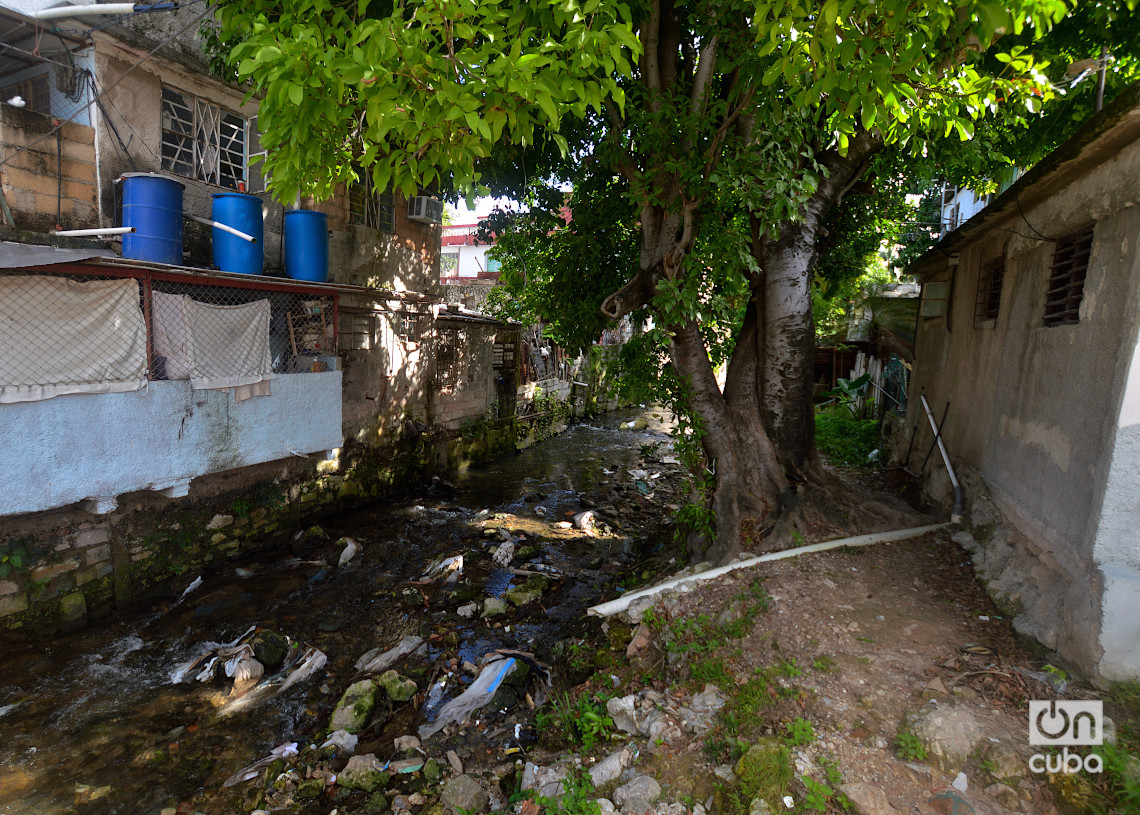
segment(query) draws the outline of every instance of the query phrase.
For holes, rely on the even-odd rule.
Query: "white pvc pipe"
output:
[[[132,233],[136,231],[134,227],[110,227],[106,228],[83,229],[71,230],[61,230],[50,233],[57,236],[72,237],[79,237],[109,235],[118,235]]]
[[[253,243],[257,243],[257,238],[227,225],[194,215],[184,214],[184,217],[201,224],[214,227],[247,241]]]
[[[91,3],[82,5],[57,7],[38,10],[32,13],[32,17],[39,20],[47,20],[93,14],[110,15],[124,15],[134,13],[135,9],[135,3]]]
[[[941,529],[950,524],[943,523],[932,525],[839,539],[771,553],[736,562],[693,575],[673,579],[652,587],[628,593],[617,599],[588,608],[589,615],[608,617],[626,610],[634,600],[658,594],[686,583],[709,580],[739,569],[747,568],[759,564],[842,547],[856,547],[908,539]]]

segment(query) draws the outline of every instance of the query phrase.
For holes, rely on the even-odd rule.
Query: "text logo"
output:
[[[1098,745],[1103,744],[1103,703],[1099,701],[1078,702],[1077,701],[1029,701],[1029,744],[1040,746],[1065,746]]]

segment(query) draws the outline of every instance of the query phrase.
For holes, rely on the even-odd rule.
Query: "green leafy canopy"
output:
[[[564,114],[585,118],[588,108],[600,112],[605,99],[624,104],[619,79],[630,74],[639,48],[625,3],[578,0],[511,2],[507,0],[425,0],[385,5],[378,0],[223,0],[217,4],[221,40],[237,43],[228,57],[241,79],[251,82],[252,92],[263,95],[258,122],[270,187],[283,199],[299,192],[327,198],[336,183],[356,177],[353,164],[372,174],[380,189],[392,185],[407,194],[436,185],[470,188],[480,179],[475,163],[500,143],[526,144],[546,138],[567,149],[557,129]]]

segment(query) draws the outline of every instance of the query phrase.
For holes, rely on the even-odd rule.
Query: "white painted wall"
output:
[[[1098,672],[1107,680],[1124,680],[1140,676],[1140,341],[1136,341],[1118,422],[1116,438],[1108,473],[1100,520],[1094,546],[1094,556],[1100,567],[1103,581],[1102,609],[1103,615],[1100,642],[1103,652]]]
[[[487,253],[492,247],[488,245],[475,246],[471,245],[460,245],[456,246],[442,246],[440,256],[455,255],[457,259],[455,276],[475,278],[481,272],[488,271],[488,262]]]
[[[152,381],[144,391],[120,394],[76,394],[42,401],[0,405],[0,516],[46,510],[88,499],[107,499],[136,490],[169,488],[205,474],[287,458],[295,452],[305,454],[341,447],[341,372],[278,375],[271,383],[272,395],[235,403],[232,393],[191,389],[188,381]]]

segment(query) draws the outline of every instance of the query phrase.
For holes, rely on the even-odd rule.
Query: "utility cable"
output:
[[[105,88],[102,94],[97,94],[88,102],[65,119],[60,119],[58,124],[54,125],[50,130],[28,144],[17,149],[10,155],[0,161],[0,167],[5,167],[14,159],[24,152],[29,150],[48,138],[53,137],[63,124],[72,121],[79,113],[88,109],[122,82],[137,68],[150,59],[160,50],[172,42],[198,23],[212,10],[207,6],[204,10],[179,30],[162,41],[125,71],[110,85]]]

